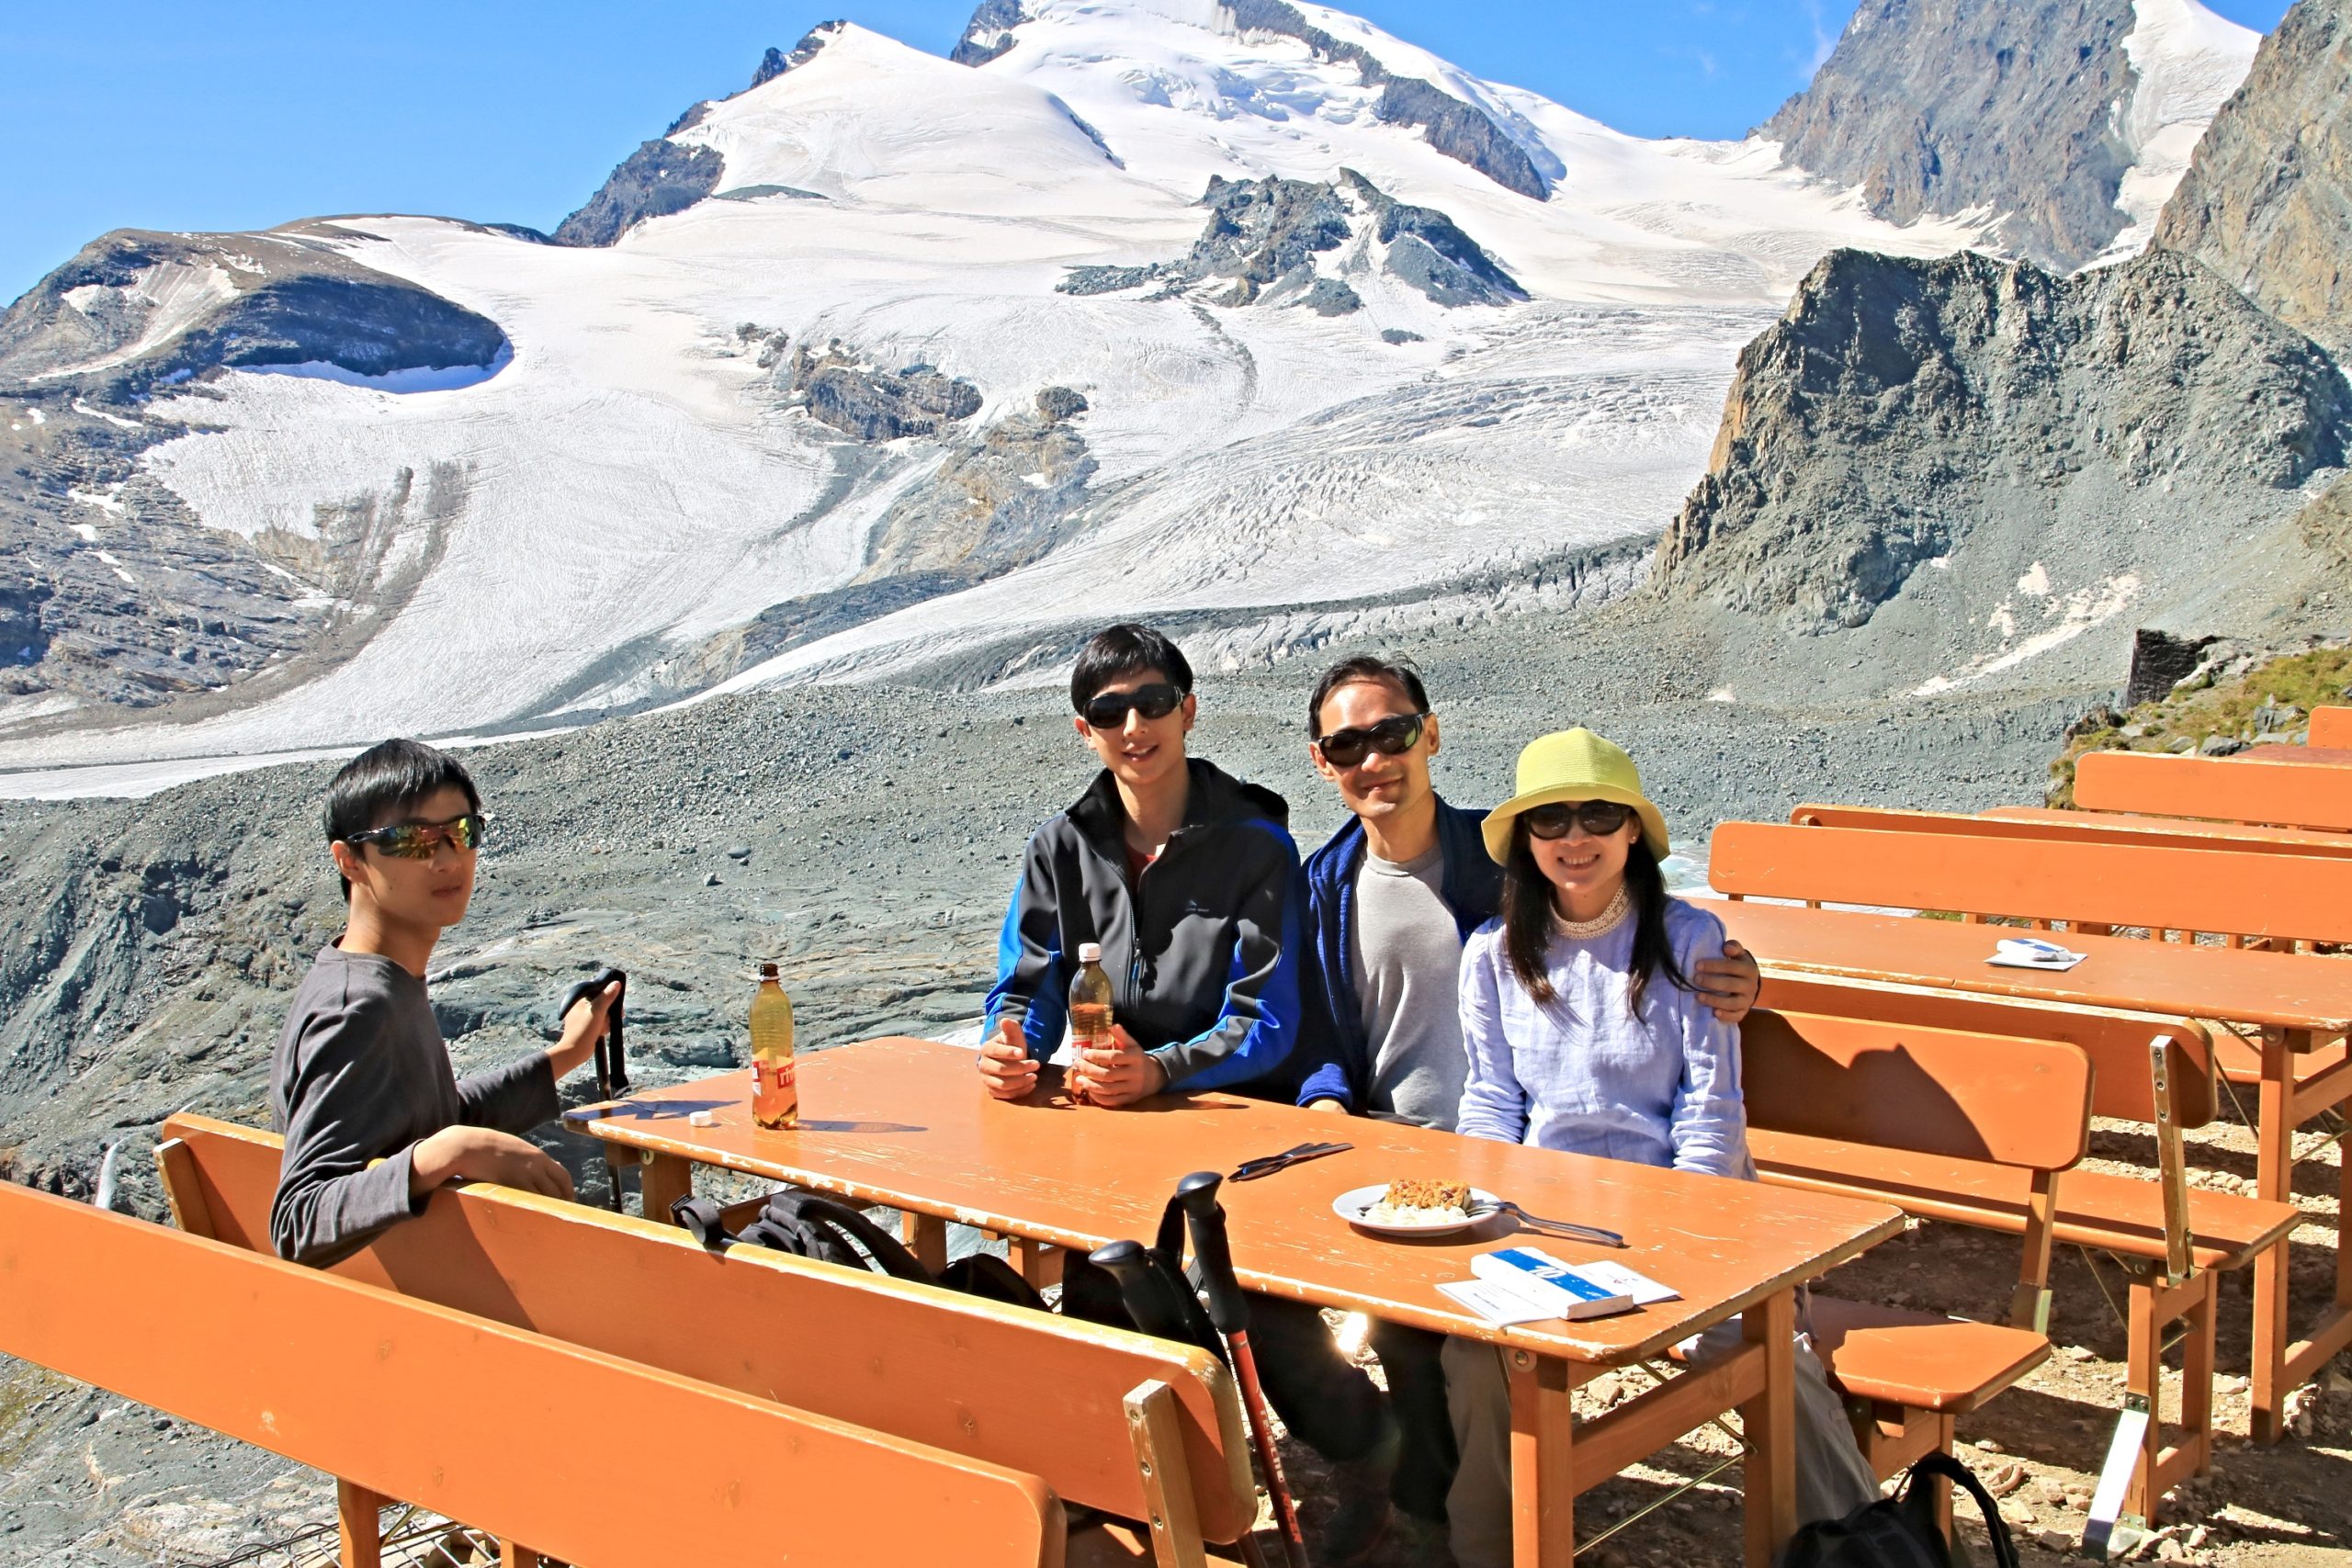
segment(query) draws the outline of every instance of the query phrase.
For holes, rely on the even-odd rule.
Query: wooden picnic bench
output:
[[[2074,792],[2075,804],[2084,809],[2201,818],[2335,831],[2352,829],[2352,774],[2320,761],[2180,756],[2124,751],[2095,751],[2076,761]]]
[[[2312,710],[2307,738],[2310,747],[2330,749],[2352,749],[2352,706],[2320,705]]]
[[[2117,928],[2219,933],[2290,946],[2296,940],[2352,940],[2352,861],[2241,852],[1725,822],[1712,840],[1710,881],[1731,898],[1766,897],[2065,923],[2070,943],[2094,954],[2080,975],[1991,966],[1992,931],[1941,921],[1830,919],[1842,911],[1759,911],[1726,919],[1779,916],[1782,931],[1735,931],[1741,940],[1785,966],[2260,1025],[2259,1043],[2244,1052],[2233,1029],[2219,1052],[2226,1077],[2233,1061],[2254,1070],[2258,1098],[2257,1196],[2290,1202],[2294,1129],[2352,1096],[2352,1075],[2339,1041],[2352,1000],[2314,1020],[2305,1009],[2304,990],[2339,999],[2352,994],[2352,970],[2332,958],[2132,941],[2113,934]],[[2267,1441],[2281,1433],[2285,1393],[2352,1341],[2352,1253],[2338,1247],[2335,1301],[2303,1342],[2288,1341],[2288,1250],[2278,1246],[2255,1258],[2255,1434]],[[2352,1201],[2352,1161],[2338,1172],[2339,1192]],[[1852,956],[1831,960],[1823,950],[1840,948]]]
[[[2159,1421],[2150,1420],[2130,1506],[2148,1511],[2184,1476],[2211,1467],[2213,1323],[2217,1278],[2279,1247],[2303,1216],[2293,1205],[2188,1186],[2178,1134],[2212,1119],[2215,1089],[2209,1040],[2199,1024],[2144,1015],[1767,971],[1760,1000],[1774,1017],[1743,1036],[1756,1158],[1767,1179],[1876,1197],[1917,1214],[2023,1238],[2011,1321],[2047,1329],[2051,1251],[2061,1242],[2112,1254],[2129,1271],[2126,1391],[2162,1413],[2160,1348],[2172,1324],[2187,1324],[2178,1445],[2163,1447]],[[2084,1145],[2076,1112],[2149,1122],[2156,1128],[2156,1180],[2075,1168]],[[2076,1106],[2070,1062],[2048,1055],[2050,1042],[2079,1055],[2088,1068],[2085,1100]]]
[[[1730,1409],[1745,1423],[1746,1560],[1765,1568],[1794,1527],[1791,1435],[1795,1288],[1897,1231],[1903,1223],[1890,1207],[1442,1133],[1365,1118],[1346,1120],[1217,1091],[1158,1096],[1118,1111],[1072,1104],[1050,1068],[1032,1096],[1002,1102],[987,1096],[966,1048],[891,1037],[824,1049],[800,1063],[802,1120],[793,1131],[763,1131],[750,1118],[750,1074],[735,1071],[567,1113],[580,1131],[653,1157],[645,1173],[667,1190],[685,1190],[699,1163],[917,1214],[943,1236],[947,1221],[1055,1247],[1090,1248],[1114,1239],[1150,1235],[1179,1179],[1314,1140],[1343,1135],[1352,1148],[1254,1182],[1225,1184],[1234,1270],[1244,1288],[1498,1345],[1506,1364],[1512,1412],[1514,1534],[1522,1563],[1564,1566],[1576,1552],[1574,1497]],[[1605,1318],[1495,1327],[1438,1291],[1438,1282],[1468,1277],[1469,1258],[1513,1232],[1499,1215],[1458,1235],[1404,1242],[1358,1233],[1331,1212],[1335,1197],[1357,1186],[1414,1178],[1454,1179],[1627,1235],[1630,1250],[1605,1255],[1664,1282],[1680,1297]],[[1571,1419],[1572,1390],[1609,1368],[1662,1360],[1674,1345],[1738,1314],[1743,1341],[1721,1359],[1671,1378],[1586,1424]],[[1537,1238],[1565,1257],[1601,1256],[1582,1242]]]
[[[423,1216],[392,1227],[332,1272],[635,1361],[1037,1477],[1060,1499],[1145,1525],[1091,1524],[1070,1537],[1069,1561],[1083,1564],[1154,1559],[1173,1568],[1204,1562],[1204,1542],[1235,1543],[1251,1529],[1258,1509],[1235,1388],[1226,1369],[1205,1350],[750,1247],[709,1253],[676,1227],[493,1187],[461,1185],[435,1194]],[[167,1120],[157,1161],[182,1228],[264,1251],[282,1141],[254,1129],[185,1114]],[[843,1512],[887,1511],[895,1505],[886,1493],[865,1491],[834,1500]],[[930,1560],[961,1560],[964,1543],[943,1538]]]
[[[2177,818],[2044,807],[2002,807],[1973,814],[1805,803],[1791,810],[1792,825],[1904,832],[1939,832],[1978,837],[2111,843],[2177,849],[2233,849],[2254,852],[2352,858],[2352,835]]]
[[[0,1350],[337,1476],[343,1568],[373,1568],[379,1559],[378,1505],[395,1496],[588,1568],[630,1568],[649,1562],[745,1564],[780,1561],[837,1568],[922,1561],[943,1539],[956,1543],[956,1558],[1013,1568],[1053,1568],[1063,1562],[1063,1506],[1039,1478],[539,1334],[492,1318],[293,1265],[256,1252],[0,1182]],[[585,1427],[694,1436],[618,1475],[585,1459],[576,1435]],[[537,1560],[509,1544],[509,1565]]]

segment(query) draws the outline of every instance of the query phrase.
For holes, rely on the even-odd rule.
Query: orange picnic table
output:
[[[2352,856],[2352,834],[2338,831],[2265,827],[2240,823],[2067,808],[2008,806],[1987,808],[1968,820],[1977,823],[2009,824],[2018,831],[2038,829],[2051,837],[2181,848],[2207,848],[2336,857]]]
[[[1149,1239],[1180,1178],[1317,1140],[1349,1140],[1353,1150],[1222,1190],[1237,1275],[1246,1288],[1496,1344],[1504,1349],[1511,1378],[1515,1529],[1522,1564],[1565,1565],[1574,1558],[1573,1496],[1729,1409],[1747,1420],[1747,1559],[1761,1568],[1795,1527],[1792,1461],[1793,1289],[1901,1230],[1897,1211],[1874,1203],[1509,1145],[1363,1118],[1343,1119],[1223,1093],[1162,1096],[1117,1111],[1072,1104],[1051,1070],[1031,1098],[1004,1103],[985,1094],[967,1049],[891,1037],[812,1053],[799,1062],[802,1121],[794,1131],[763,1131],[750,1120],[750,1072],[737,1071],[568,1113],[575,1129],[642,1152],[648,1214],[689,1190],[694,1165],[708,1165],[924,1216],[921,1251],[940,1261],[948,1220],[1030,1243],[1087,1250],[1118,1238]],[[1504,1244],[1512,1222],[1499,1216],[1458,1237],[1397,1241],[1361,1234],[1332,1212],[1333,1200],[1352,1189],[1411,1177],[1464,1180],[1542,1214],[1621,1232],[1629,1250],[1607,1251],[1545,1236],[1538,1244],[1571,1260],[1606,1256],[1677,1290],[1680,1298],[1607,1318],[1495,1328],[1437,1292],[1438,1282],[1469,1278],[1471,1256]],[[1609,1368],[1657,1359],[1680,1341],[1741,1314],[1748,1342],[1729,1359],[1675,1379],[1579,1427],[1571,1427],[1570,1391]],[[715,1125],[693,1126],[693,1112],[709,1111]]]
[[[2086,957],[2072,970],[2052,971],[1997,966],[1986,962],[2004,928],[1983,924],[1734,898],[1709,906],[1738,941],[1770,972],[1829,976],[2207,1020],[2256,1034],[2261,1065],[2257,1108],[2257,1190],[2264,1199],[2292,1202],[2293,1129],[2344,1097],[2352,1060],[2338,1059],[2296,1083],[2295,1058],[2323,1052],[2345,1055],[2335,1040],[2352,1029],[2352,964],[2288,953],[2065,932],[2058,941]],[[2352,1207],[2352,1159],[2341,1170],[2335,1300],[2301,1341],[2288,1340],[2289,1248],[2276,1247],[2257,1266],[2254,1346],[2257,1385],[2281,1397],[2352,1342],[2352,1249],[2343,1246],[2342,1212]]]

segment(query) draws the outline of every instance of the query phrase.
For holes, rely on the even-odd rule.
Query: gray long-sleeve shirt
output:
[[[457,1079],[422,980],[381,955],[347,953],[332,945],[322,951],[296,994],[274,1055],[271,1096],[273,1123],[287,1140],[270,1219],[272,1241],[281,1258],[322,1268],[358,1249],[386,1226],[422,1213],[424,1200],[409,1196],[413,1145],[451,1124],[480,1125],[519,1134],[556,1117],[560,1109],[551,1062],[544,1052],[534,1052],[497,1069]]]

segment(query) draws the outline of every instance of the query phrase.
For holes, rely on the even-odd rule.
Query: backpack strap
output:
[[[796,1230],[829,1233],[852,1256],[861,1248],[876,1270],[896,1279],[929,1284],[938,1282],[928,1269],[900,1243],[856,1210],[821,1194],[788,1190],[772,1196],[760,1219],[738,1239],[767,1241],[755,1234],[770,1224],[787,1236]],[[785,1250],[798,1250],[787,1244]]]
[[[738,1238],[728,1235],[724,1228],[720,1207],[710,1199],[687,1195],[673,1201],[671,1206],[671,1218],[690,1234],[700,1246],[714,1251],[722,1251]]]
[[[1932,1452],[1923,1456],[1909,1470],[1902,1497],[1903,1508],[1930,1537],[1940,1534],[1933,1524],[1929,1488],[1918,1484],[1924,1477],[1939,1476],[1966,1491],[1975,1501],[1984,1518],[1996,1568],[2018,1568],[2018,1557],[2008,1529],[1995,1499],[1968,1468],[1948,1453]]]

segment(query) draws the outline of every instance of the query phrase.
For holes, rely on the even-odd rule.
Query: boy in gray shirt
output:
[[[618,983],[577,1002],[567,1013],[560,1043],[494,1070],[457,1079],[424,988],[426,963],[442,931],[466,914],[484,827],[476,786],[457,760],[418,741],[388,740],[353,759],[329,784],[325,834],[349,906],[345,933],[321,953],[296,994],[272,1059],[272,1121],[287,1140],[269,1227],[279,1256],[321,1268],[349,1255],[397,1220],[422,1213],[431,1192],[453,1178],[486,1181],[569,1200],[572,1186],[563,1168],[519,1134],[558,1115],[557,1080],[586,1060],[605,1031]]]

